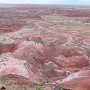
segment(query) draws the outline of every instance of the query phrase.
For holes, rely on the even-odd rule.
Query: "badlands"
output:
[[[82,6],[70,6],[40,5],[1,5],[0,10],[0,90],[90,90],[90,38],[90,7]]]

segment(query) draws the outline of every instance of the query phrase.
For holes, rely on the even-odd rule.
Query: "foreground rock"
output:
[[[69,75],[67,78],[63,79],[61,83],[60,82],[60,86],[61,86],[68,89],[77,90],[90,90],[90,70],[85,70],[83,71],[82,71]]]
[[[38,78],[40,78],[44,75],[41,73],[44,73],[46,77],[50,78],[49,79],[53,78],[54,81],[57,78],[64,78],[69,75],[69,74],[74,72],[80,69],[81,68],[85,67],[89,65],[89,60],[86,54],[85,56],[84,53],[73,48],[68,47],[64,47],[60,48],[54,45],[55,44],[44,45],[40,43],[37,43],[33,41],[27,41],[29,42],[24,42],[20,44],[19,43],[18,49],[14,51],[12,55],[13,55],[14,58],[21,60],[27,61],[29,63],[27,64],[26,65],[27,69],[29,72],[30,75],[32,68],[34,72],[36,69],[37,74]],[[40,74],[39,76],[38,74],[39,72]],[[31,74],[30,76],[32,76]]]
[[[31,84],[31,82],[34,83],[40,83],[41,81],[40,82],[41,75],[40,74],[41,72],[34,67],[30,65],[29,67],[29,65],[25,66],[25,63],[28,63],[25,61],[12,58],[13,56],[9,53],[5,53],[7,54],[1,54],[0,59],[1,60],[0,67],[1,65],[0,70],[0,77],[12,75],[16,75],[23,76],[23,77],[28,79],[30,82]],[[23,82],[23,81],[21,78],[22,82]]]

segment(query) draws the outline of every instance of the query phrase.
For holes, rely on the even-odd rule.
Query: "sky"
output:
[[[76,5],[90,5],[90,0],[0,0],[0,3],[4,3],[9,4],[7,3],[12,4],[62,4],[63,6],[63,4]]]

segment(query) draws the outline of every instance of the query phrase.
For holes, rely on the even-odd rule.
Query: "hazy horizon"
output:
[[[43,1],[39,0],[0,0],[0,4],[47,4],[51,5],[49,4],[53,5],[55,4],[58,5],[90,5],[90,0],[41,0]]]

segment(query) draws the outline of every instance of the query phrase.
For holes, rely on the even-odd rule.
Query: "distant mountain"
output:
[[[0,8],[7,7],[15,7],[17,5],[13,4],[0,4]]]

